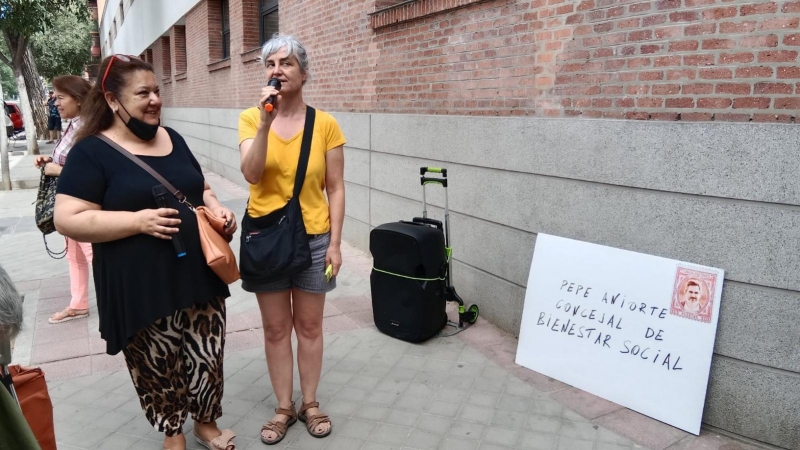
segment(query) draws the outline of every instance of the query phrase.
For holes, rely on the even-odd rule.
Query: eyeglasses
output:
[[[105,82],[108,75],[115,59],[118,59],[124,62],[130,62],[132,58],[136,57],[129,55],[118,54],[114,54],[111,58],[103,76],[101,84],[101,88],[103,93],[107,92],[106,91],[105,86]]]

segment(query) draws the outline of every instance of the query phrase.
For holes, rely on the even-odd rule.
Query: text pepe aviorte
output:
[[[669,309],[626,300],[622,294],[605,292],[599,301],[604,307],[599,310],[600,305],[591,306],[592,301],[597,301],[598,295],[593,293],[591,287],[586,287],[564,279],[559,290],[563,297],[554,304],[557,311],[552,313],[540,312],[536,326],[543,326],[552,331],[584,340],[589,343],[613,350],[662,367],[666,370],[675,371],[683,370],[680,363],[681,356],[660,350],[658,343],[664,342],[664,330],[647,326],[642,333],[642,342],[633,342],[629,340],[622,342],[615,342],[612,335],[615,330],[623,330],[625,317],[633,314],[652,317],[656,320],[665,320]],[[613,314],[606,311],[613,308]]]

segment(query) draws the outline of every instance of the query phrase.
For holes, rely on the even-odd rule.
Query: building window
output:
[[[124,23],[124,16],[125,18],[124,10],[124,6],[122,1],[120,1],[119,6],[119,12],[120,20],[120,24]]]
[[[260,20],[261,42],[262,45],[276,33],[279,31],[279,11],[278,0],[260,0],[261,5],[260,12]]]
[[[222,18],[222,59],[230,58],[230,31],[229,8],[229,0],[221,0]]]

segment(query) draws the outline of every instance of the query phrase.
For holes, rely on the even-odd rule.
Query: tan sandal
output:
[[[273,445],[279,443],[285,436],[288,430],[288,428],[296,423],[298,418],[294,403],[293,401],[291,410],[284,409],[279,407],[275,409],[275,413],[285,415],[289,417],[288,422],[270,421],[262,426],[260,437],[262,442],[267,445]],[[265,438],[264,433],[266,431],[273,431],[277,436],[272,440]]]
[[[305,423],[308,431],[310,435],[316,438],[323,438],[331,434],[332,430],[332,424],[328,415],[320,414],[312,416],[308,416],[304,413],[311,408],[319,408],[319,402],[312,402],[307,404],[303,404],[298,416],[299,420]],[[318,426],[325,423],[329,425],[327,432],[317,433],[314,431]]]
[[[195,432],[194,435],[199,444],[211,450],[236,450],[236,445],[232,442],[235,437],[234,432],[230,429],[226,429],[221,431],[221,435],[209,441],[205,441],[198,435]]]
[[[48,322],[52,324],[57,324],[76,319],[84,318],[89,316],[89,309],[80,310],[72,309],[68,307],[61,311],[56,313],[48,319]]]

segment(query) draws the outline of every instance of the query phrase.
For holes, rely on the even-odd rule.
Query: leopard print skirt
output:
[[[159,320],[136,334],[133,340],[123,351],[131,377],[147,419],[155,429],[169,436],[182,434],[182,426],[190,413],[194,420],[203,423],[216,421],[222,414],[221,402],[223,395],[223,352],[225,337],[225,305],[223,299],[216,299],[209,302],[175,312],[172,316]]]

